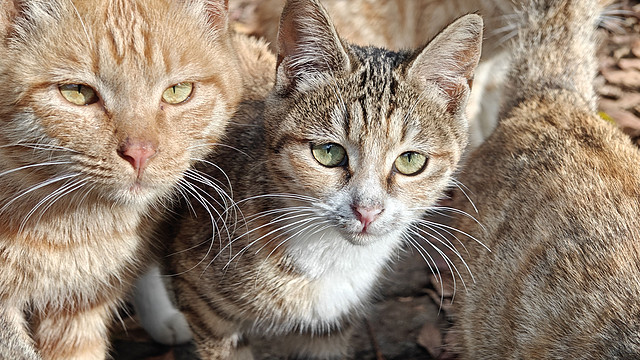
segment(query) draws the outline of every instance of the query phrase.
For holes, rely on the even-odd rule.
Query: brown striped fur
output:
[[[458,217],[455,226],[486,244],[491,252],[470,241],[467,259],[475,280],[467,277],[466,290],[459,291],[456,332],[463,359],[635,359],[640,357],[640,221],[640,154],[623,133],[597,116],[593,82],[596,72],[596,26],[601,3],[595,0],[532,0],[521,13],[519,35],[512,47],[514,56],[507,80],[507,98],[497,130],[469,158],[461,178],[477,208],[477,214],[461,192],[455,194],[458,208],[478,218]]]
[[[435,204],[449,184],[466,143],[467,129],[464,108],[469,92],[468,84],[480,56],[482,21],[478,15],[465,16],[441,32],[437,38],[418,50],[397,52],[348,44],[339,37],[327,14],[317,0],[289,0],[282,15],[274,90],[265,98],[244,100],[230,124],[225,148],[219,148],[199,170],[228,193],[230,198],[210,189],[185,206],[169,259],[179,305],[190,323],[202,359],[250,358],[251,354],[244,340],[255,333],[286,338],[283,354],[322,359],[347,357],[351,323],[365,312],[380,275],[406,235],[425,211]],[[336,167],[324,167],[312,157],[312,145],[336,143],[346,148],[348,160]],[[395,159],[406,151],[416,151],[429,156],[426,168],[412,177],[400,174],[394,166]],[[356,211],[365,207],[376,208],[382,212],[367,227],[358,220]]]
[[[228,33],[225,1],[104,0],[100,1],[68,0],[37,1],[21,0],[2,0],[0,10],[0,82],[4,91],[0,99],[0,309],[0,359],[105,359],[108,329],[113,313],[139,270],[149,257],[149,235],[155,208],[161,208],[191,164],[203,158],[219,137],[240,98],[242,86],[232,38]],[[59,84],[80,84],[94,88],[100,99],[95,103],[79,107],[62,98]],[[186,81],[196,84],[190,100],[176,106],[161,102],[161,95],[167,87]],[[156,153],[139,170],[123,154],[134,142]]]
[[[499,109],[503,78],[506,65],[505,57],[501,52],[505,40],[514,34],[515,27],[509,16],[513,13],[514,5],[525,0],[501,0],[322,0],[336,27],[345,40],[360,45],[372,45],[394,50],[406,49],[419,47],[427,40],[433,38],[443,27],[464,14],[476,13],[482,16],[485,25],[483,44],[483,58],[476,72],[474,83],[466,112],[470,122],[470,147],[476,147],[488,136],[495,127]],[[271,43],[271,47],[275,50],[279,12],[284,4],[284,0],[244,0],[230,3],[231,11],[241,14],[239,30],[265,39]]]

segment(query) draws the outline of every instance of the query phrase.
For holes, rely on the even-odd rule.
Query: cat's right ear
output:
[[[447,110],[453,113],[463,111],[470,91],[474,73],[480,59],[483,29],[483,22],[481,17],[475,14],[469,14],[458,19],[441,31],[413,60],[407,71],[407,77],[422,87],[431,87],[435,85],[437,90],[445,97]]]
[[[278,54],[275,86],[278,93],[285,93],[311,86],[317,81],[337,73],[349,71],[350,67],[350,61],[344,45],[330,19],[329,15],[318,0],[288,0],[282,13],[278,35]]]

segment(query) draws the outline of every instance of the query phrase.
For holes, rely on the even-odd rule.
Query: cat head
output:
[[[220,136],[240,97],[241,82],[228,31],[226,0],[53,0],[49,1],[1,0],[0,14],[0,82],[4,90],[0,100],[0,156],[2,160],[0,184],[12,183],[15,192],[26,193],[36,199],[66,186],[68,190],[116,203],[143,204],[167,193],[195,160],[203,157]]]
[[[445,29],[423,48],[416,51],[394,52],[372,47],[360,47],[348,44],[341,40],[324,9],[317,1],[289,0],[280,19],[278,62],[275,86],[267,101],[265,119],[267,150],[269,154],[268,170],[276,188],[283,193],[291,193],[311,197],[315,213],[338,230],[346,240],[358,244],[370,243],[390,234],[402,232],[440,198],[451,183],[453,174],[467,142],[468,130],[465,109],[473,73],[480,57],[483,21],[476,15],[465,15]]]

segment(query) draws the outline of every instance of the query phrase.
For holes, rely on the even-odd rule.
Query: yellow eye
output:
[[[169,104],[178,104],[184,102],[189,99],[192,93],[193,89],[193,83],[186,82],[176,84],[169,87],[163,92],[162,97],[163,101]]]
[[[89,86],[80,84],[65,84],[59,86],[60,92],[65,99],[70,102],[76,105],[87,105],[92,104],[98,101],[98,97],[94,89]]]
[[[398,157],[395,161],[394,165],[397,171],[405,175],[416,175],[424,169],[427,162],[427,157],[419,153],[413,152],[405,152]]]
[[[346,151],[343,147],[337,144],[333,143],[327,143],[329,144],[316,145],[312,145],[312,153],[315,159],[322,165],[327,167],[331,167],[344,166],[347,160]]]

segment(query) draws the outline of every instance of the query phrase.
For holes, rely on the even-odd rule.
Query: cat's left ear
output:
[[[228,27],[228,0],[206,0],[206,13],[211,24],[215,26],[218,26],[226,28]]]
[[[226,31],[229,25],[228,14],[228,0],[187,0],[186,3],[196,16],[204,16],[208,26],[214,30]]]
[[[470,14],[460,18],[441,31],[413,60],[406,73],[409,80],[416,82],[419,87],[436,85],[446,98],[447,104],[447,110],[453,113],[457,113],[464,110],[473,79],[473,75],[480,59],[483,29],[483,21],[481,17],[475,14]]]
[[[277,70],[275,85],[278,92],[286,92],[312,85],[316,81],[341,72],[350,71],[350,62],[345,47],[332,23],[328,14],[318,0],[287,0],[281,17],[278,38],[278,47]]]

